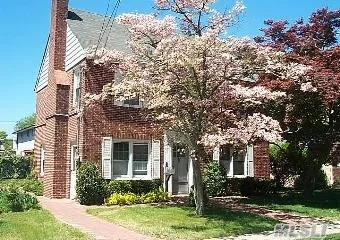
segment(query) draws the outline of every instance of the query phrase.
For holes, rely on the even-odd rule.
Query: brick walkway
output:
[[[231,198],[217,198],[213,200],[215,204],[235,210],[240,211],[256,214],[275,219],[279,221],[284,224],[288,224],[293,225],[297,227],[295,231],[290,235],[285,235],[280,237],[272,231],[265,232],[256,234],[248,234],[236,237],[216,238],[210,240],[270,240],[275,239],[280,240],[286,240],[305,239],[305,237],[299,237],[303,234],[299,226],[303,225],[307,225],[312,226],[316,228],[316,234],[320,233],[323,226],[327,226],[325,231],[326,235],[328,235],[336,233],[340,233],[340,222],[314,218],[310,217],[297,215],[292,213],[287,213],[256,206],[240,203],[236,200]],[[315,237],[319,237],[317,234]]]
[[[113,224],[101,219],[97,218],[86,213],[86,207],[79,204],[73,201],[66,199],[51,199],[43,197],[39,197],[39,201],[42,207],[50,211],[56,218],[64,223],[68,224],[77,228],[84,232],[89,234],[98,240],[156,240],[154,238],[137,233],[120,226]]]

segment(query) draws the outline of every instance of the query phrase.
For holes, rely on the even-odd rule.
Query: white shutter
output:
[[[110,137],[105,137],[103,138],[102,147],[102,175],[104,179],[111,179],[112,177],[112,146],[113,148],[112,142],[112,138]]]
[[[152,168],[151,175],[153,179],[159,179],[160,177],[160,168],[161,146],[160,146],[161,141],[159,140],[152,140]]]
[[[220,146],[219,145],[215,147],[213,151],[213,161],[219,161],[220,159]]]
[[[248,171],[247,175],[250,177],[254,177],[254,166],[253,149],[253,145],[248,145],[247,148],[247,159],[248,167]]]

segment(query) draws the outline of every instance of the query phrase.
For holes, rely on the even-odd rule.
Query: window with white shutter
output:
[[[112,140],[112,138],[103,138],[103,177],[106,179],[151,179],[156,173],[154,164],[160,164],[160,158],[153,158],[154,156],[153,152],[151,151],[152,147],[155,149],[157,148],[157,144],[153,147],[150,141],[132,140]],[[156,159],[156,162],[151,160]]]
[[[108,137],[104,137],[106,138],[103,138],[102,149],[102,175],[104,179],[111,179],[112,177],[112,138]]]
[[[159,140],[153,140],[152,143],[152,178],[155,179],[159,179],[160,177],[160,159],[161,153],[160,155],[161,147],[160,149],[161,141]]]
[[[251,177],[254,177],[254,166],[253,149],[253,145],[249,145],[247,148],[247,157],[248,167],[248,171],[247,175]]]

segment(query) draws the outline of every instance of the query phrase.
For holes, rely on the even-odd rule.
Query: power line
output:
[[[108,18],[107,14],[108,14],[111,3],[111,0],[108,0],[107,6],[104,19],[102,25],[98,39],[97,45],[96,48],[96,52],[97,52],[99,45],[103,37],[104,33],[104,28],[106,21],[107,16]]]
[[[99,39],[96,50],[97,53],[97,50],[108,28],[110,25],[110,29],[109,31],[110,33],[116,16],[117,15],[117,11],[120,5],[121,1],[122,0],[117,0],[115,5],[110,15],[110,17],[104,29],[101,33],[100,41]],[[104,46],[105,48],[108,40],[108,35],[105,43]]]
[[[104,49],[107,45],[107,43],[112,30],[113,24],[117,15],[118,9],[120,5],[121,1],[122,0],[118,0],[116,3],[114,11],[115,11],[113,16],[112,19],[111,25],[107,35],[106,38],[105,44],[104,45]]]

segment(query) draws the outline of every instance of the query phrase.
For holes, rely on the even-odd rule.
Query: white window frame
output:
[[[78,107],[80,99],[80,94],[81,76],[81,71],[80,67],[78,67],[74,69],[73,76],[73,101],[72,106],[74,107]],[[77,91],[79,88],[79,92],[78,99],[76,99],[77,95]]]
[[[112,154],[111,165],[112,171],[111,169],[112,175],[112,179],[119,180],[152,180],[151,172],[152,166],[151,167],[152,161],[152,156],[151,141],[140,140],[122,139],[112,140],[112,145],[116,143],[126,142],[129,143],[129,151],[128,170],[128,174],[126,175],[113,175],[114,170],[113,172],[115,166],[113,156],[114,148],[112,148]],[[148,157],[147,170],[147,174],[145,175],[133,175],[133,145],[136,144],[147,144],[148,146]]]
[[[78,153],[78,146],[76,145],[71,145],[71,171],[76,171],[77,169],[77,162],[79,158]]]
[[[244,174],[242,175],[234,175],[234,167],[233,169],[234,163],[234,149],[232,146],[230,149],[230,154],[229,171],[227,173],[227,177],[234,178],[244,178],[248,177],[248,159],[247,146],[246,149],[243,151],[245,151],[244,164]],[[222,159],[220,157],[219,162],[220,164],[222,160]]]
[[[46,157],[46,152],[44,146],[41,146],[40,151],[40,176],[43,177],[45,173]]]

